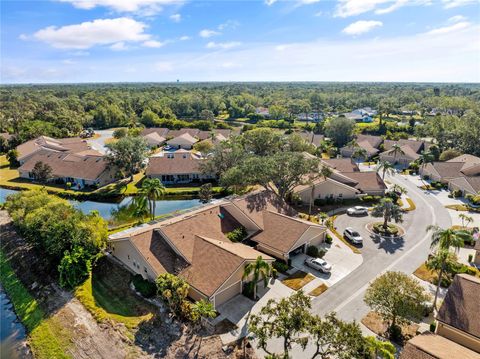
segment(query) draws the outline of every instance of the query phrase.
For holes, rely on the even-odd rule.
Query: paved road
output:
[[[398,175],[387,178],[390,182],[400,184],[408,190],[408,195],[416,204],[416,210],[406,214],[402,225],[407,231],[403,242],[393,243],[389,241],[385,242],[373,243],[363,225],[374,220],[371,216],[353,220],[347,216],[339,217],[337,225],[338,229],[342,231],[347,226],[352,226],[361,233],[365,242],[362,251],[364,261],[357,269],[341,281],[335,284],[320,296],[312,301],[312,311],[317,314],[323,315],[332,311],[336,311],[340,318],[350,321],[354,320],[359,321],[370,311],[363,301],[364,293],[371,281],[384,272],[392,270],[404,272],[410,274],[424,262],[430,250],[430,234],[426,234],[426,227],[431,224],[437,224],[444,228],[451,227],[451,219],[448,212],[438,200],[420,190],[404,176]],[[298,346],[292,349],[292,358],[303,358],[313,350],[308,347],[304,353]],[[277,341],[271,341],[276,348],[281,343]],[[280,345],[278,351],[282,350]]]
[[[92,147],[94,149],[104,154],[105,154],[107,150],[105,146],[105,140],[113,137],[113,134],[114,130],[96,130],[95,132],[96,134],[100,134],[100,137],[96,138],[87,139],[87,141]]]

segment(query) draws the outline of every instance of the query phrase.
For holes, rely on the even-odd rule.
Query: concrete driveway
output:
[[[311,282],[304,287],[305,294],[319,285],[323,282],[329,287],[332,286],[348,275],[362,264],[363,259],[361,254],[353,253],[351,249],[341,241],[331,234],[333,239],[333,241],[331,245],[324,244],[318,248],[328,250],[323,258],[332,265],[332,269],[331,273],[326,274],[305,265],[304,260],[309,257],[305,254],[299,254],[292,258],[292,266],[302,271],[310,273],[319,279]]]

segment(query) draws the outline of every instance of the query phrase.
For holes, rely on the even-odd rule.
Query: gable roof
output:
[[[193,145],[195,143],[199,140],[198,139],[194,137],[189,133],[187,132],[184,133],[179,135],[167,141],[168,144],[174,144],[172,145],[179,144],[188,143]]]
[[[333,159],[324,159],[321,161],[330,167],[337,170],[341,172],[359,172],[359,168],[355,162],[353,162],[351,158],[337,158]]]
[[[144,136],[148,135],[149,134],[156,133],[160,136],[162,137],[166,137],[170,130],[167,128],[161,128],[154,127],[150,128],[146,128],[142,130],[141,135]]]
[[[251,238],[254,241],[272,248],[284,253],[288,253],[305,232],[311,227],[324,228],[318,225],[271,211],[267,210],[262,212],[263,230]]]
[[[436,319],[446,324],[456,328],[480,339],[480,279],[474,276],[465,274],[457,274],[454,278],[453,282],[450,287],[437,315]]]
[[[299,135],[307,142],[314,145],[314,146],[319,147],[321,142],[323,141],[325,137],[324,136],[320,134],[316,134],[312,132],[308,132],[302,131],[304,132],[295,132]]]
[[[383,144],[384,144],[384,147],[385,151],[392,149],[393,145],[398,144],[400,147],[407,146],[416,153],[418,153],[423,149],[425,145],[424,141],[411,140],[405,139],[401,139],[397,141],[391,140],[385,140]]]
[[[399,148],[403,151],[404,154],[397,154],[397,159],[403,158],[407,158],[413,160],[415,160],[420,157],[418,153],[414,151],[411,146],[407,145],[403,145]],[[393,153],[394,149],[390,147],[391,148],[387,150],[382,153],[382,154],[393,155]]]
[[[460,162],[433,162],[432,164],[428,164],[429,166],[433,166],[434,169],[438,174],[441,178],[452,178],[456,177],[463,176],[463,174],[461,170],[464,165],[464,163]]]
[[[144,136],[147,141],[148,144],[153,144],[155,145],[160,144],[166,141],[165,137],[161,136],[158,132],[152,132],[148,134],[147,134]]]
[[[20,160],[32,154],[41,150],[49,150],[59,152],[72,152],[72,153],[84,151],[90,149],[89,144],[84,139],[78,138],[73,138],[55,139],[50,137],[44,136],[39,137],[31,140],[17,146],[18,155],[18,159]]]
[[[349,178],[353,181],[352,187],[359,189],[363,192],[383,190],[387,189],[387,187],[382,179],[377,172],[353,172],[347,173],[343,172],[342,175]],[[336,179],[341,182],[341,179]]]
[[[427,333],[427,334],[418,335],[409,340],[401,352],[400,359],[451,359],[455,358],[470,359],[478,359],[478,354],[467,348],[439,335]]]
[[[178,130],[169,130],[168,135],[170,137],[174,137],[172,138],[178,137],[189,133],[190,137],[195,137],[199,135],[200,130],[195,128],[182,128]]]
[[[173,154],[173,158],[169,158],[168,156],[156,157],[150,157],[148,165],[145,172],[146,175],[154,175],[193,174],[197,174],[201,173],[200,164],[202,159],[192,155],[190,152],[184,152],[179,150]]]
[[[108,162],[106,158],[99,153],[94,154],[94,152],[84,155],[80,153],[59,152],[48,150],[41,150],[30,157],[18,170],[22,172],[31,172],[38,161],[48,165],[52,168],[52,173],[53,177],[69,177],[90,180],[97,180],[108,168]]]
[[[358,134],[356,137],[358,142],[361,142],[366,141],[374,148],[378,148],[383,141],[383,138],[379,136],[369,135],[362,134]]]

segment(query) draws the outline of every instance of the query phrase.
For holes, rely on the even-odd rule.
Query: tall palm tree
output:
[[[444,251],[449,252],[452,247],[456,253],[463,246],[465,241],[470,241],[472,236],[471,234],[464,230],[444,229],[436,225],[431,225],[426,228],[427,232],[432,230],[431,243],[431,248],[436,248],[438,252]],[[438,295],[439,288],[441,280],[441,275],[445,271],[445,267],[447,263],[448,256],[444,254],[440,256],[440,260],[443,260],[443,268],[439,276],[439,280],[434,301],[434,308],[436,311],[436,302]]]
[[[264,286],[266,287],[268,283],[268,278],[271,273],[271,268],[269,264],[263,260],[262,256],[258,256],[255,262],[250,263],[244,267],[244,271],[242,279],[248,278],[253,272],[254,293],[253,294],[254,300],[256,297],[258,282],[261,278],[264,282]]]
[[[429,270],[438,272],[438,281],[437,286],[434,298],[433,307],[436,311],[436,305],[440,288],[444,272],[451,272],[455,267],[457,263],[455,254],[447,250],[443,249],[435,252],[435,254],[426,262],[426,266]]]
[[[146,178],[142,184],[141,191],[141,195],[147,198],[149,204],[149,208],[152,220],[155,218],[156,202],[158,200],[162,197],[165,192],[165,188],[161,181],[157,178],[150,179]]]
[[[383,198],[377,205],[373,207],[371,214],[374,217],[383,217],[384,221],[383,226],[384,231],[387,232],[388,228],[388,222],[393,219],[396,223],[403,222],[403,213],[400,207],[393,203],[392,199],[388,198]]]
[[[402,147],[398,144],[393,144],[391,150],[389,151],[393,154],[394,158],[394,162],[396,162],[396,157],[399,155],[403,155],[406,153],[400,148]]]
[[[394,173],[394,165],[388,161],[379,161],[377,165],[377,172],[382,172],[382,179],[386,178],[385,177],[385,174],[388,173],[389,175],[393,175]]]
[[[461,215],[460,213],[458,217],[462,220],[462,227],[465,228],[474,220],[473,217],[467,215],[462,213]],[[466,226],[465,224],[466,222]]]
[[[132,202],[133,208],[133,212],[134,216],[144,218],[149,212],[148,204],[148,200],[145,196],[141,195],[139,195],[134,197]]]
[[[415,161],[420,167],[420,173],[422,173],[422,175],[421,177],[423,182],[423,171],[428,163],[433,164],[434,160],[434,157],[432,153],[430,152],[422,151],[422,152],[419,156]]]

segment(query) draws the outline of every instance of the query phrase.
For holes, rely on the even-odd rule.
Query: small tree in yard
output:
[[[213,318],[216,316],[216,312],[212,303],[203,299],[199,301],[198,301],[193,304],[192,305],[192,312],[194,313],[194,317],[199,319],[202,318]]]
[[[374,336],[365,337],[366,341],[367,350],[369,353],[371,358],[375,359],[379,358],[384,359],[394,359],[395,357],[396,349],[394,345],[390,342],[376,339]]]
[[[444,274],[451,273],[453,272],[457,265],[457,259],[454,253],[444,249],[438,249],[434,255],[430,257],[426,264],[427,269],[438,272],[437,282],[437,286],[433,303],[433,307],[436,311],[436,305],[438,297],[439,291],[443,278]]]
[[[474,218],[465,214],[462,213],[457,216],[461,219],[462,223],[462,227],[464,228],[468,227],[469,224],[473,222]],[[466,226],[465,224],[466,222]]]
[[[82,246],[76,246],[70,251],[66,251],[58,267],[58,271],[60,276],[60,286],[67,288],[73,288],[82,283],[86,279],[87,279],[91,270],[91,254],[86,251]]]
[[[189,289],[189,285],[181,278],[169,273],[165,273],[160,275],[156,280],[157,292],[167,303],[171,311],[175,315],[182,315],[185,311],[183,307],[188,294]]]
[[[51,166],[42,162],[43,161],[40,161],[36,162],[32,171],[33,178],[38,181],[44,183],[48,181],[52,176],[52,170]]]
[[[336,317],[335,313],[330,313],[324,318],[317,316],[313,316],[308,328],[308,332],[316,350],[311,359],[318,357],[322,359],[328,359],[332,358],[343,359],[348,359],[358,357],[365,351],[365,343],[360,326],[354,322],[350,323],[342,321]]]
[[[380,203],[373,207],[371,214],[374,217],[383,217],[384,220],[383,227],[386,234],[388,230],[388,222],[393,219],[396,223],[403,222],[403,213],[401,209],[398,205],[394,204],[390,198],[383,198]]]
[[[201,186],[199,192],[199,198],[202,203],[206,203],[210,202],[213,196],[212,193],[212,184],[210,183],[206,183]]]
[[[141,137],[123,137],[116,142],[105,145],[109,151],[107,155],[107,158],[111,166],[116,167],[123,171],[126,176],[130,176],[130,181],[133,181],[133,175],[139,172],[143,167],[148,154],[148,147],[145,139]]]
[[[245,266],[243,275],[242,279],[246,279],[248,277],[253,273],[253,278],[252,280],[254,284],[253,297],[255,300],[256,297],[258,282],[261,278],[264,282],[264,286],[266,287],[268,282],[268,278],[271,273],[271,266],[266,262],[265,262],[261,256],[258,256],[255,262],[250,263]]]
[[[423,288],[418,281],[403,273],[399,272],[387,272],[373,281],[367,290],[364,299],[365,303],[374,311],[380,315],[383,319],[389,325],[388,330],[391,338],[397,340],[401,338],[399,325],[408,324],[413,319],[421,319],[424,307],[423,303],[429,300],[429,295],[425,293]]]
[[[283,298],[278,302],[272,299],[270,299],[257,315],[251,315],[249,322],[249,331],[256,336],[258,343],[258,347],[263,349],[265,352],[273,357],[282,358],[288,358],[290,350],[293,344],[299,344],[304,348],[308,341],[308,337],[301,337],[305,332],[310,322],[310,317],[311,299],[300,290],[287,298]],[[283,353],[279,354],[273,353],[267,349],[268,341],[271,338],[283,338]]]

